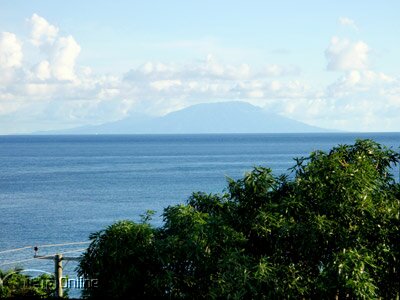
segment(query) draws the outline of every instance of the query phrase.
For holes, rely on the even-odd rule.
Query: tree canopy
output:
[[[392,166],[399,162],[399,154],[370,140],[358,140],[352,145],[339,145],[328,152],[316,151],[306,158],[298,158],[289,175],[274,176],[270,168],[256,167],[238,180],[229,179],[226,192],[219,194],[194,193],[185,204],[166,207],[163,214],[164,222],[162,227],[152,227],[149,222],[151,214],[144,216],[142,222],[120,221],[90,236],[92,242],[80,260],[79,271],[80,275],[98,280],[98,287],[85,290],[87,296],[131,299],[147,297],[174,298],[226,298],[233,299],[252,298],[263,299],[331,298],[368,299],[380,297],[390,299],[399,298],[400,224],[400,189],[393,176]]]
[[[19,268],[7,271],[0,271],[0,299],[45,299],[53,298],[54,293],[55,289],[55,283],[54,276],[46,274],[42,274],[36,277],[32,277],[28,275],[23,273],[23,269],[17,269]]]

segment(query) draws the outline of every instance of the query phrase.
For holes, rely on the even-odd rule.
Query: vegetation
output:
[[[14,298],[21,299],[35,299],[50,298],[53,296],[55,288],[54,281],[54,276],[43,274],[37,277],[31,277],[20,272],[23,270],[17,269],[6,272],[0,271],[0,299]]]
[[[80,275],[98,280],[98,288],[86,290],[86,296],[131,299],[148,297],[181,298],[277,299],[322,298],[374,299],[379,298],[391,299],[399,297],[400,243],[400,190],[391,173],[391,166],[399,162],[399,154],[370,140],[359,140],[353,145],[340,145],[327,153],[319,151],[313,153],[307,158],[296,159],[296,163],[290,176],[275,177],[269,168],[257,167],[237,181],[229,179],[226,193],[220,195],[194,193],[185,205],[170,206],[163,211],[164,225],[157,229],[148,224],[152,213],[145,215],[141,223],[126,221],[118,222],[104,230],[91,235],[91,245],[82,257],[79,268]]]

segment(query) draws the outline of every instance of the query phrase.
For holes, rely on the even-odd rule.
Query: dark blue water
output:
[[[222,192],[226,184],[226,176],[238,178],[255,165],[269,166],[277,174],[283,173],[294,164],[293,157],[305,156],[315,149],[327,150],[338,143],[353,143],[356,138],[370,138],[396,149],[400,144],[400,133],[379,134],[276,134],[254,135],[145,135],[121,136],[0,136],[0,250],[35,245],[81,241],[87,240],[89,234],[121,219],[139,220],[139,215],[150,209],[157,211],[154,223],[160,225],[163,207],[184,202],[193,191]],[[0,265],[5,262],[32,257],[33,252],[29,249],[9,254],[0,254]],[[70,246],[59,248],[46,248],[41,254],[72,250],[80,246]],[[33,261],[21,264],[43,268],[43,262]]]

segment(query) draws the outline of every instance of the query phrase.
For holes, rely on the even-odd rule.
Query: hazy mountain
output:
[[[149,117],[141,115],[133,115],[125,119],[118,121],[95,126],[87,126],[61,131],[51,132],[61,134],[137,134],[141,133],[148,134],[178,134],[185,133],[189,134],[194,133],[288,133],[311,132],[325,132],[330,131],[316,127],[291,119],[275,114],[267,112],[261,108],[257,107],[245,102],[221,102],[217,103],[198,104],[178,111],[173,112],[161,117]]]

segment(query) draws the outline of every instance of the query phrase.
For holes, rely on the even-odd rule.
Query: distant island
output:
[[[85,126],[64,130],[41,132],[38,134],[146,134],[197,134],[208,133],[212,134],[225,133],[300,133],[323,132],[332,132],[332,130],[325,129],[313,126],[285,117],[267,111],[259,107],[250,104],[246,102],[236,101],[229,102],[207,103],[194,105],[181,110],[172,112],[164,116],[158,117],[153,117],[137,114],[132,115],[129,117],[118,121],[99,125]]]

